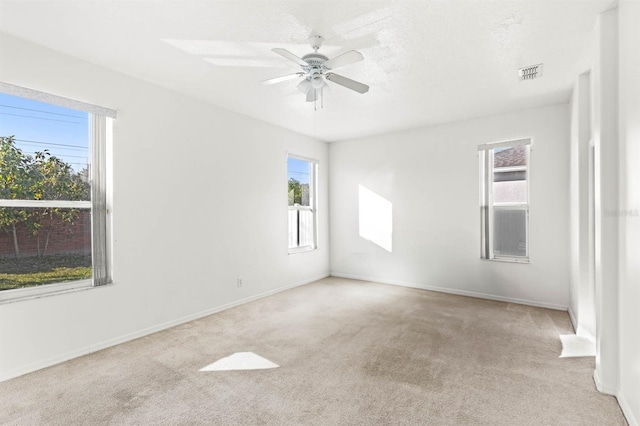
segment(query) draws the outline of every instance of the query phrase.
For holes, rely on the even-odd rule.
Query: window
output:
[[[312,250],[317,247],[316,226],[316,202],[317,161],[289,155],[288,160],[288,243],[289,253]]]
[[[522,262],[528,262],[529,258],[529,207],[528,186],[529,176],[528,172],[530,139],[521,140],[492,144],[486,144],[479,147],[481,185],[480,190],[481,224],[481,258],[488,259]]]
[[[0,82],[0,302],[36,296],[79,288],[107,284],[109,280],[107,250],[106,151],[107,132],[115,111]]]

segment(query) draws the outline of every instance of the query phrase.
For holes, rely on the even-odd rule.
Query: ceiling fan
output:
[[[272,51],[294,62],[300,66],[302,70],[296,73],[261,81],[262,84],[269,85],[296,78],[303,77],[303,79],[297,86],[300,91],[305,94],[307,102],[313,102],[317,100],[319,94],[321,98],[324,87],[328,85],[325,79],[339,85],[363,94],[369,90],[369,86],[329,71],[335,70],[334,69],[355,63],[364,59],[363,55],[359,52],[352,50],[334,58],[330,59],[325,55],[318,53],[324,39],[318,35],[313,35],[308,39],[314,52],[305,55],[301,58],[287,50],[282,48],[274,48]]]

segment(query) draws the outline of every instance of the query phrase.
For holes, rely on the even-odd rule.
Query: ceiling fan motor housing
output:
[[[311,66],[322,66],[328,59],[328,57],[319,53],[315,52],[303,56],[302,59],[306,62]]]
[[[317,76],[321,76],[327,69],[323,64],[329,59],[324,55],[315,52],[303,56],[302,58],[308,65],[308,67],[302,67],[307,73],[306,77],[310,80]]]

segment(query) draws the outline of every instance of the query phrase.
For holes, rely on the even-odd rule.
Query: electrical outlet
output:
[[[237,287],[243,287],[243,278],[239,277],[238,279],[237,277]]]

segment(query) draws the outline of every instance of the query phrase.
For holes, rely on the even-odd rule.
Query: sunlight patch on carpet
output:
[[[595,341],[586,337],[575,335],[559,335],[562,343],[562,352],[559,358],[574,357],[596,356],[596,345]]]
[[[280,366],[252,352],[238,352],[223,358],[199,370],[200,371],[223,371],[246,370],[268,369],[277,368]]]

